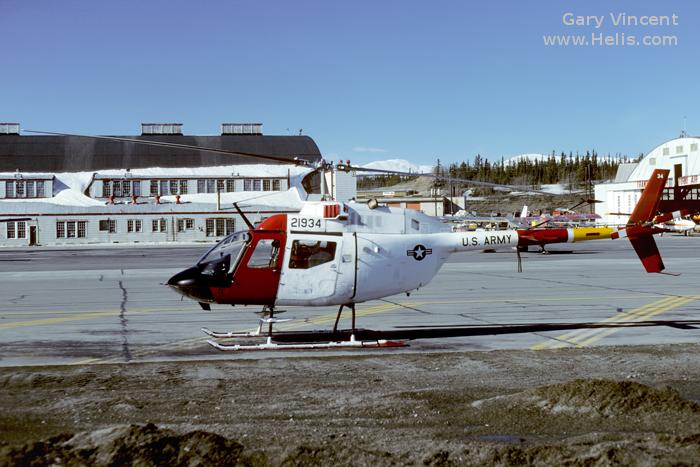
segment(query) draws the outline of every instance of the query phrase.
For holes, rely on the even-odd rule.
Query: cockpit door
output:
[[[285,233],[279,232],[254,231],[250,242],[243,253],[241,260],[233,272],[231,285],[224,288],[218,288],[212,287],[212,293],[216,301],[220,303],[274,305],[278,290],[281,272],[282,254],[285,247]]]
[[[328,299],[335,295],[339,271],[339,264],[342,253],[343,237],[334,235],[299,234],[289,236],[285,254],[285,262],[279,288],[278,299],[278,304],[325,304]]]

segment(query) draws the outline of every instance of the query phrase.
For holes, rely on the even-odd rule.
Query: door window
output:
[[[247,264],[247,267],[252,268],[271,268],[276,266],[280,243],[278,240],[268,239],[261,239],[257,244],[254,251]]]
[[[334,260],[336,249],[336,242],[322,241],[295,240],[292,245],[289,266],[292,269],[309,269]]]

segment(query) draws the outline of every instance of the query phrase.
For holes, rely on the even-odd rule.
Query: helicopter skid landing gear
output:
[[[276,310],[272,307],[267,305],[259,312],[262,316],[259,320],[258,328],[254,331],[244,332],[222,332],[212,331],[207,328],[201,328],[202,332],[214,338],[248,338],[263,337],[263,325],[267,323],[268,327],[267,337],[269,342],[271,339],[273,328],[273,324],[290,321],[292,319],[279,319],[274,317],[275,312],[280,313],[284,312],[285,310]]]
[[[266,342],[257,344],[223,344],[214,340],[207,340],[208,344],[221,351],[274,350],[295,350],[328,349],[373,348],[400,347],[406,346],[406,342],[381,339],[360,340],[356,339],[357,330],[355,326],[355,303],[340,306],[332,332],[324,331],[306,331],[299,333],[304,335],[301,341],[297,341],[286,339],[282,342],[275,342],[275,335],[279,338],[290,333],[294,334],[294,331],[281,331],[273,334],[273,324],[291,320],[287,319],[278,319],[273,317],[274,310],[270,309],[270,316],[266,318],[261,318],[257,331],[252,332],[239,333],[229,332],[214,332],[202,327],[203,332],[216,339],[223,338],[257,338],[266,337]],[[348,337],[348,331],[338,331],[338,324],[344,307],[349,307],[352,311],[352,329]],[[267,334],[263,332],[264,324],[268,324]],[[321,342],[320,339],[339,339]]]

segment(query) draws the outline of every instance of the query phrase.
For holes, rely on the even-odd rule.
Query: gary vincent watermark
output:
[[[679,42],[678,36],[669,32],[680,24],[678,14],[662,15],[632,15],[622,12],[610,13],[606,15],[581,15],[566,11],[561,17],[561,24],[573,33],[542,35],[544,46],[603,47],[666,47],[677,46]],[[646,31],[655,33],[646,35]]]

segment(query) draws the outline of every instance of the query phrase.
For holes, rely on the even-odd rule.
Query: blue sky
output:
[[[700,134],[700,98],[698,50],[700,46],[700,3],[693,1],[604,0],[398,1],[243,1],[122,0],[113,2],[0,0],[0,42],[3,48],[0,77],[0,121],[18,121],[25,128],[104,134],[138,134],[140,122],[182,121],[186,134],[216,134],[222,121],[263,122],[265,134],[294,134],[300,129],[312,136],[328,159],[346,158],[358,163],[399,157],[423,164],[471,159],[478,153],[493,160],[521,153],[595,149],[600,153],[640,154],[679,134],[685,116],[690,134]],[[545,47],[543,34],[590,34],[675,35],[679,45],[667,47]],[[679,15],[677,27],[613,27],[609,15],[622,12],[631,15]],[[565,26],[561,18],[566,11],[579,15],[605,15],[607,23],[602,28]]]

